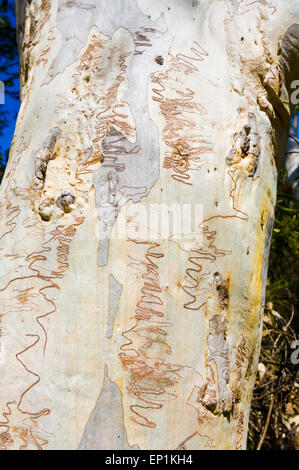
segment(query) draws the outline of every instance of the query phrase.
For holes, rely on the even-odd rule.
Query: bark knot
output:
[[[46,176],[47,169],[49,161],[54,158],[53,154],[57,141],[61,134],[61,129],[58,127],[54,127],[50,132],[44,143],[36,153],[35,156],[35,186],[39,187],[42,186],[45,180]]]

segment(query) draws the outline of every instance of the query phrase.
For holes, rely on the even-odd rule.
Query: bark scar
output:
[[[229,370],[229,349],[226,338],[226,321],[223,321],[219,315],[215,315],[209,322],[209,331],[208,344],[210,355],[207,361],[207,367],[208,373],[206,382],[202,389],[201,403],[211,412],[215,415],[223,414],[228,415],[232,410],[232,402],[233,394],[228,384],[230,371]]]
[[[35,186],[38,187],[42,186],[45,180],[48,164],[51,159],[53,159],[53,154],[57,140],[61,135],[61,129],[58,127],[54,127],[50,132],[42,147],[36,152],[35,157]]]
[[[256,117],[254,113],[248,113],[248,124],[244,126],[242,130],[234,135],[234,142],[235,142],[226,159],[226,163],[231,167],[235,166],[241,168],[245,167],[249,177],[253,177],[256,173],[261,149],[260,148],[260,137],[258,132],[257,121]]]

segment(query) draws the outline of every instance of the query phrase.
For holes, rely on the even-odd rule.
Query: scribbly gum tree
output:
[[[21,69],[22,102],[5,177],[1,187],[0,252],[1,351],[0,440],[2,449],[244,449],[254,380],[259,354],[267,264],[275,204],[277,168],[285,151],[291,112],[292,81],[298,78],[299,1],[278,0],[16,0]],[[144,225],[144,208],[173,203],[184,205],[202,204],[204,217],[195,220],[197,232],[189,243],[171,233],[167,236],[137,236]],[[114,237],[116,222],[123,215],[136,236]]]

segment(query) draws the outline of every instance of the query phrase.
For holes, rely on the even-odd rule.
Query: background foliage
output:
[[[298,202],[292,194],[290,188],[286,182],[286,173],[283,168],[279,176],[276,212],[269,262],[263,335],[259,367],[253,397],[250,419],[248,442],[248,449],[258,449],[299,450],[299,428],[295,426],[299,415],[299,384],[298,365],[292,364],[291,357],[294,352],[292,345],[298,333],[299,320],[298,315],[299,298],[298,279],[299,275],[298,264],[299,245]]]

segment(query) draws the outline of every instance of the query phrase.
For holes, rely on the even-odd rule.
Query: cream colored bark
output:
[[[1,187],[0,257],[1,347],[0,431],[2,449],[244,449],[253,384],[259,353],[267,264],[276,193],[277,164],[286,147],[290,115],[289,96],[298,58],[299,2],[280,0],[112,0],[17,0],[21,64],[22,102],[6,174]],[[201,205],[204,216],[195,220],[197,235],[190,238],[137,236],[144,227],[144,210],[155,204]],[[129,237],[121,240],[113,236],[118,219],[124,216],[131,229]]]

